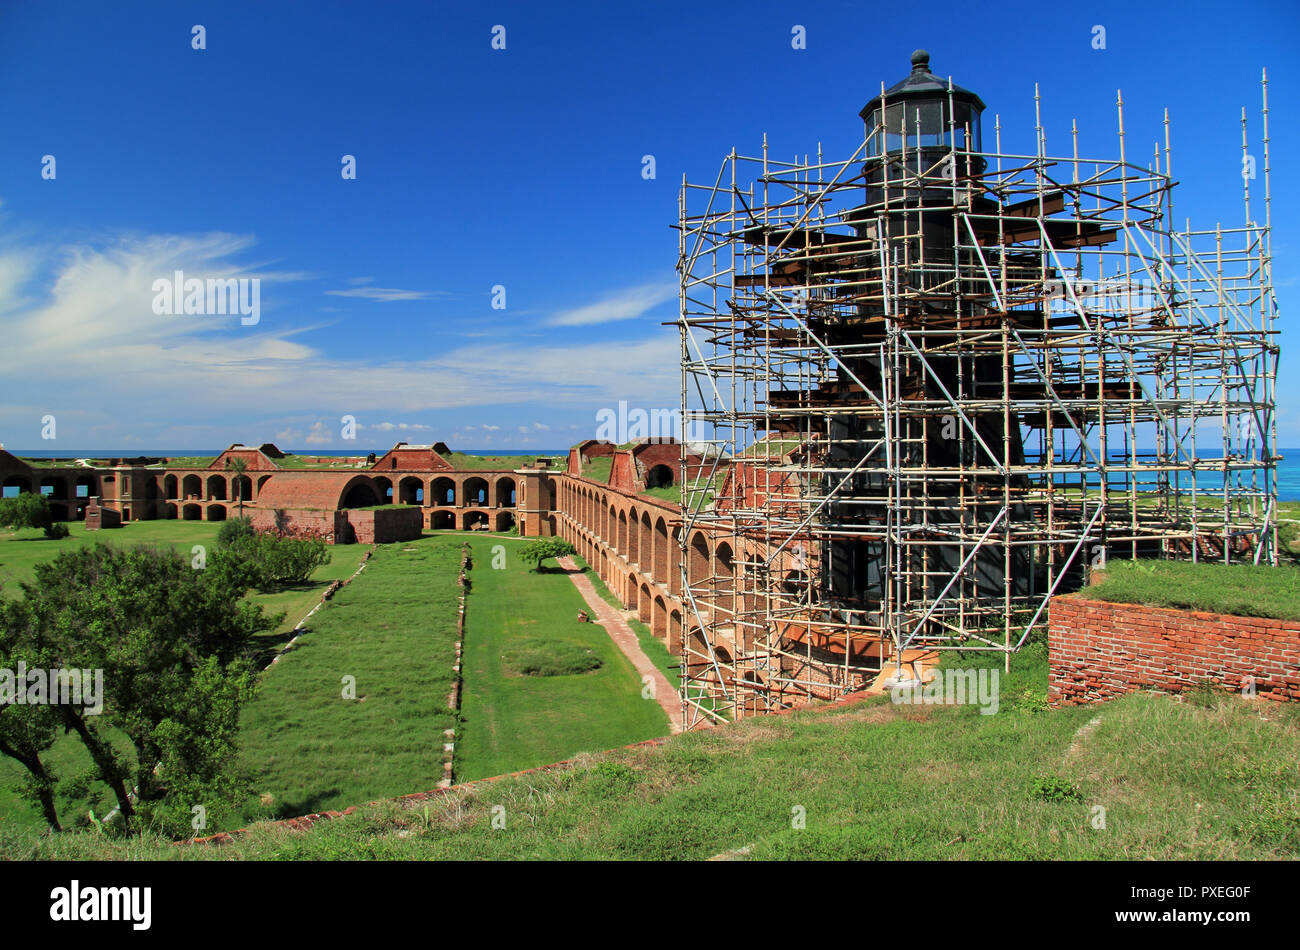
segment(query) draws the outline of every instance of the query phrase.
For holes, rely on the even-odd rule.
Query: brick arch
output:
[[[651,596],[651,590],[648,584],[643,581],[639,591],[639,596],[637,604],[638,610],[638,620],[648,625],[652,622],[652,618],[653,600]]]
[[[669,551],[669,566],[668,571],[670,591],[674,596],[681,597],[683,593],[682,589],[681,566],[682,562],[681,539],[681,526],[671,528]]]
[[[654,546],[652,575],[660,582],[666,584],[670,583],[669,568],[671,557],[670,547],[672,543],[665,518],[661,516],[655,521],[653,542]]]
[[[708,538],[703,531],[695,531],[690,538],[687,550],[687,563],[688,581],[693,586],[703,583],[710,577],[711,567],[711,555]]]
[[[666,640],[668,635],[668,623],[669,617],[664,596],[660,595],[655,597],[652,608],[651,625],[652,634],[658,639]]]
[[[491,502],[490,487],[486,479],[480,476],[472,476],[462,481],[462,493],[461,506],[488,506]]]
[[[414,505],[423,505],[426,501],[423,479],[415,476],[405,476],[400,479],[397,488],[397,496],[394,500],[401,504]]]
[[[378,476],[371,479],[373,488],[379,499],[378,504],[389,504],[395,501],[392,481],[386,476]]]
[[[640,515],[634,506],[627,511],[627,546],[625,554],[630,563],[637,563],[640,547]]]
[[[215,474],[208,477],[206,485],[207,491],[207,500],[224,501],[228,499],[228,483],[224,476]]]
[[[3,479],[3,489],[16,488],[17,494],[33,492],[32,479],[19,475],[11,475]]]
[[[730,543],[724,541],[718,543],[714,552],[714,602],[724,613],[734,614],[735,580],[734,552]]]
[[[510,476],[501,476],[496,479],[494,487],[495,491],[495,504],[499,507],[515,507],[517,503],[517,486],[514,478]]]
[[[457,498],[457,489],[456,482],[451,478],[443,476],[433,479],[426,499],[429,504],[440,506],[455,507]]]
[[[339,492],[336,507],[341,508],[351,508],[370,507],[381,503],[382,499],[374,480],[364,475],[357,475],[348,481]]]
[[[653,572],[653,566],[654,562],[653,553],[654,532],[649,511],[643,511],[641,517],[638,534],[639,538],[639,548],[636,554],[636,559],[643,572]]]
[[[617,537],[614,543],[615,549],[620,553],[626,555],[628,550],[628,522],[626,510],[619,510],[617,517]]]

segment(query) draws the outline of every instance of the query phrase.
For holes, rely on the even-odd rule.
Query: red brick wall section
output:
[[[1053,598],[1049,607],[1049,637],[1050,655],[1049,700],[1053,706],[1088,704],[1142,689],[1176,693],[1209,682],[1216,686],[1240,692],[1246,678],[1253,678],[1257,696],[1278,701],[1300,701],[1300,621],[1264,619],[1089,600],[1079,594]]]
[[[121,515],[116,510],[102,507],[92,499],[87,505],[85,515],[85,530],[98,530],[102,528],[117,528],[121,526]]]
[[[278,509],[282,516],[280,529],[287,536],[303,538],[320,537],[330,543],[346,543],[347,538],[339,535],[346,535],[347,519],[345,512],[309,509]],[[258,531],[277,531],[277,509],[248,509],[252,527]]]
[[[384,544],[419,539],[424,519],[418,506],[376,510],[349,510],[343,513],[350,524],[356,541],[365,544]]]

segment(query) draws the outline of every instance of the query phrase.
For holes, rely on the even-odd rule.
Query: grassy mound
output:
[[[1300,619],[1300,567],[1286,566],[1277,567],[1203,562],[1198,563],[1152,560],[1124,561],[1109,561],[1099,583],[1083,591],[1083,596],[1097,600],[1275,619]]]
[[[604,661],[590,649],[579,644],[547,640],[542,638],[524,637],[510,643],[501,655],[502,668],[507,675],[532,676],[556,676],[582,674],[598,669]]]
[[[640,859],[697,860],[725,854],[736,859],[1251,859],[1300,857],[1300,716],[1295,708],[1219,694],[1189,699],[1135,693],[1103,705],[1049,710],[1034,702],[1007,702],[1008,697],[1043,692],[1046,656],[1037,645],[1028,667],[1003,678],[1000,712],[982,716],[974,706],[894,704],[884,697],[845,707],[815,708],[785,716],[757,717],[718,729],[675,736],[660,744],[579,757],[571,768],[458,787],[433,799],[378,804],[301,832],[277,826],[254,827],[248,836],[221,847],[175,847],[154,838],[122,843],[86,834],[0,836],[0,858],[343,859]],[[506,827],[492,831],[493,815],[505,813]],[[961,667],[984,665],[983,659],[966,658]]]

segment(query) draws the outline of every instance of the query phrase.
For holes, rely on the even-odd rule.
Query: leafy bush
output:
[[[1018,711],[1030,713],[1046,712],[1050,708],[1046,690],[1030,686],[1026,686],[1011,696],[1010,706]]]
[[[1031,780],[1029,788],[1029,798],[1051,803],[1080,802],[1083,798],[1082,792],[1077,784],[1069,782],[1057,776],[1038,776]]]
[[[52,540],[56,540],[68,537],[70,535],[70,531],[66,524],[62,522],[52,522],[44,528],[44,535],[46,539]]]
[[[12,529],[40,528],[48,530],[54,522],[45,496],[29,492],[21,492],[16,496],[0,499],[0,527]]]
[[[239,517],[233,519],[229,519],[222,523],[217,535],[217,543],[224,546],[232,547],[254,536],[255,532],[250,517]]]
[[[330,553],[324,540],[317,538],[306,539],[280,538],[264,534],[257,539],[264,580],[270,584],[296,584],[306,582],[315,570],[330,560]]]
[[[320,538],[301,539],[254,532],[244,533],[244,529],[234,529],[235,538],[226,549],[251,572],[252,584],[262,590],[275,587],[306,582],[317,568],[328,562],[331,556],[327,544]]]

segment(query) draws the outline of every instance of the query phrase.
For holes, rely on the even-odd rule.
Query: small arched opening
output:
[[[422,480],[413,476],[408,476],[401,479],[398,487],[400,503],[408,505],[422,505],[424,501],[424,489]]]
[[[480,477],[471,477],[464,482],[462,504],[468,506],[486,506],[488,502],[488,484],[486,480]]]
[[[515,507],[516,503],[516,484],[514,478],[498,478],[496,485],[496,495],[497,499],[496,503],[498,507]]]
[[[670,487],[675,484],[675,477],[673,469],[669,466],[664,464],[657,464],[650,468],[646,476],[646,487],[649,489]]]
[[[432,482],[431,499],[432,504],[455,507],[456,503],[455,483],[451,478],[439,477]]]

